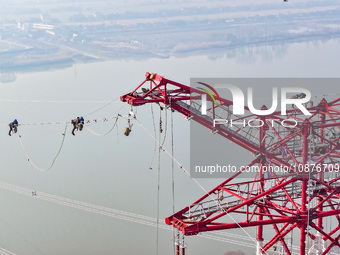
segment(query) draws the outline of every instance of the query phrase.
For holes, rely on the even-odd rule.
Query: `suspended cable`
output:
[[[1,247],[0,248],[0,255],[16,255],[16,254],[5,249]]]
[[[115,218],[132,222],[150,226],[156,227],[156,223],[145,219],[136,218],[129,216],[128,217],[126,212],[122,213],[117,212],[108,208],[103,209],[104,207],[98,209],[98,206],[89,204],[74,200],[62,198],[63,197],[50,196],[45,193],[37,191],[31,191],[33,190],[26,191],[24,190],[6,186],[1,183],[0,188],[10,190],[17,193],[34,197],[39,199],[58,204],[85,211],[103,215]],[[159,227],[166,230],[167,226],[164,225]]]
[[[106,103],[106,104],[91,112],[83,116],[86,117],[101,110],[106,107],[110,105],[116,101],[117,101],[117,98],[113,100],[108,103]]]
[[[45,122],[27,123],[19,123],[18,126],[27,126],[44,125],[57,125],[70,123],[70,121],[61,121],[57,122]],[[91,124],[95,124],[99,122],[106,122],[112,119],[116,118],[116,116],[109,116],[111,117],[106,117],[95,119],[87,119],[85,122],[86,125]],[[8,126],[8,124],[0,124],[0,126]]]
[[[119,114],[115,117],[111,117],[105,118],[100,119],[86,120],[86,125],[84,125],[88,130],[96,135],[100,136],[104,136],[108,134],[113,130],[115,126],[118,126],[118,119],[120,117],[131,120],[131,116],[123,116]],[[54,165],[58,156],[59,156],[64,144],[66,133],[69,122],[50,122],[46,123],[37,123],[23,124],[19,124],[20,126],[31,125],[35,125],[56,124],[65,124],[65,129],[63,133],[62,132],[63,137],[57,153],[53,159],[49,167],[44,169],[38,166],[31,158],[22,140],[22,135],[18,133],[18,139],[27,159],[33,167],[40,171],[44,172],[50,170]],[[97,123],[100,121],[107,122],[110,118],[114,118],[116,119],[113,126],[111,127],[109,131],[103,134],[101,134],[97,133],[86,126],[87,125],[91,123]],[[118,138],[118,127],[117,128],[117,140]],[[117,142],[118,144],[118,139]]]
[[[248,240],[252,241],[252,238],[250,238],[247,236],[243,236],[231,233],[223,232],[224,231],[220,232],[222,231],[216,231],[214,234],[218,236],[223,236],[240,239],[244,240]],[[299,251],[300,251],[300,247],[296,246],[297,245],[292,245],[292,249]],[[263,240],[267,242],[270,240]],[[255,232],[256,234],[256,231]]]
[[[120,102],[120,97],[121,96],[117,97],[111,101],[102,106],[91,112],[85,115],[84,116],[86,117],[103,109],[115,102],[119,100]],[[132,87],[124,93],[122,94],[126,94],[129,93],[133,88],[134,90],[134,86]],[[120,108],[120,109],[126,106],[127,105],[125,105]]]
[[[32,123],[28,123],[23,124],[21,123],[17,125],[19,126],[28,126],[43,125],[56,125],[65,124],[69,122],[70,121],[66,121],[62,122],[48,122]],[[0,126],[7,126],[10,124],[0,124]]]
[[[55,100],[13,100],[7,99],[9,100],[0,99],[0,102],[14,102],[33,103],[107,103],[102,106],[83,116],[87,117],[88,116],[99,111],[115,102],[121,102],[120,97],[116,97],[116,98],[110,101],[97,101],[85,100],[75,101],[71,100],[67,101]],[[53,122],[51,123],[40,123],[22,124],[19,125],[35,125],[54,124],[63,124],[63,122]],[[125,103],[124,105],[115,111],[116,112],[122,109],[127,106]],[[128,90],[127,90],[125,94],[131,91],[134,87],[132,87]],[[8,124],[0,124],[0,126],[8,126]]]
[[[92,133],[97,136],[105,136],[109,134],[110,132],[111,134],[111,132],[117,124],[118,120],[118,119],[120,115],[119,114],[116,118],[116,120],[111,128],[105,133],[101,134],[94,131],[87,126],[86,125],[84,126],[86,129]]]
[[[157,219],[147,216],[137,214],[125,211],[119,210],[97,205],[58,196],[43,192],[32,189],[30,189],[0,181],[0,188],[9,191],[34,198],[53,203],[73,208],[106,216],[118,219],[140,224],[153,227],[157,227],[156,223]],[[246,247],[253,248],[251,244],[236,240],[219,237],[211,234],[200,234],[197,236],[226,243],[230,243]],[[168,226],[164,223],[157,226],[161,229],[172,231],[172,227]],[[240,236],[238,237],[241,239],[244,237]]]
[[[34,191],[34,193],[33,197],[35,197],[41,199],[45,197],[48,198],[60,201],[67,203],[71,203],[76,204],[81,206],[104,211],[125,215],[136,218],[149,221],[156,223],[156,218],[151,217],[137,214],[125,211],[119,210],[97,205],[79,201],[47,193],[31,189],[30,189],[15,185],[0,181],[0,187],[5,189],[25,195],[30,196],[32,196],[32,191]]]
[[[51,163],[49,167],[45,169],[43,169],[39,167],[33,162],[28,153],[22,141],[22,136],[19,134],[18,136],[20,144],[27,158],[27,159],[33,167],[34,167],[38,170],[44,172],[49,170],[54,166],[55,162],[59,155],[63,147],[66,135],[67,126],[68,126],[66,122],[64,133],[62,133],[62,140],[57,153]]]

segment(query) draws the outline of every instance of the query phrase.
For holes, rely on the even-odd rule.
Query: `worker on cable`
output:
[[[79,119],[79,125],[78,123],[79,127],[79,131],[82,131],[84,124],[84,118],[81,116]]]
[[[302,99],[306,97],[306,94],[304,93],[301,93],[291,96],[291,99]],[[292,108],[295,109],[295,105],[293,103]],[[305,103],[304,106],[307,106],[307,103]]]
[[[18,123],[17,119],[14,119],[14,121],[10,123],[9,124],[10,129],[9,132],[9,136],[11,136],[11,132],[16,133],[17,131]]]
[[[71,120],[71,122],[73,125],[72,135],[75,135],[74,131],[77,129],[78,129],[79,117],[78,117],[75,119]]]
[[[82,116],[80,117],[75,118],[77,119],[71,120],[71,122],[73,125],[72,135],[75,135],[74,131],[77,129],[77,130],[82,131],[84,124],[84,119]]]
[[[297,94],[291,97],[291,99],[301,99],[306,97],[306,94],[304,93],[301,93]]]

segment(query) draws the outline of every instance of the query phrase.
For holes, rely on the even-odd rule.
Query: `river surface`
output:
[[[154,141],[142,127],[134,122],[130,137],[122,135],[128,120],[118,119],[118,129],[114,128],[107,136],[97,136],[86,129],[72,137],[69,124],[62,149],[53,167],[46,172],[38,171],[30,162],[41,168],[48,168],[56,155],[63,138],[65,124],[45,124],[52,122],[66,122],[80,115],[91,121],[90,128],[97,133],[106,133],[114,124],[113,118],[105,122],[101,119],[130,113],[130,107],[118,100],[121,95],[130,91],[144,80],[145,72],[155,72],[175,81],[189,85],[191,77],[287,77],[321,78],[339,77],[340,55],[340,40],[332,40],[241,48],[226,52],[222,51],[213,54],[161,59],[114,61],[75,65],[69,68],[27,73],[2,73],[0,85],[0,128],[1,134],[0,153],[1,175],[0,246],[17,254],[29,255],[46,254],[52,255],[71,254],[156,254],[157,234],[160,254],[173,255],[172,232],[153,227],[112,216],[104,215],[56,203],[52,198],[43,200],[42,192],[150,217],[157,217],[158,187],[157,183],[158,155],[154,155],[155,148]],[[159,216],[161,226],[164,218],[172,214],[171,169],[171,160],[166,153],[161,153],[160,171]],[[175,171],[175,211],[180,210],[206,193],[176,166]],[[210,240],[198,236],[185,238],[188,244],[188,254],[223,254],[228,251],[240,250],[252,255],[253,249],[238,245]],[[174,154],[179,163],[189,170],[189,125],[180,114],[174,112]],[[153,119],[150,105],[132,109],[145,128],[154,134]],[[321,88],[314,96],[315,100],[334,97],[340,92],[338,88]],[[162,111],[163,128],[168,124],[165,146],[171,150],[171,135],[169,121],[170,112]],[[15,118],[24,125],[19,127],[20,140],[18,134],[8,136],[8,123]],[[200,183],[208,190],[220,183],[223,179],[200,179]],[[155,125],[159,126],[159,107],[153,106]],[[21,195],[18,187],[28,188],[28,196]],[[247,229],[248,233],[254,237],[255,229]],[[16,185],[11,192],[6,183]],[[235,148],[241,155],[250,153]],[[230,232],[245,236],[244,231]],[[245,159],[239,155],[239,162]]]

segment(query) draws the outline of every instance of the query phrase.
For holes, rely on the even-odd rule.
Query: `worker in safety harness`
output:
[[[306,97],[306,94],[304,93],[301,93],[291,96],[291,99],[302,99]],[[314,102],[310,101],[308,102],[302,105],[308,106],[306,105],[309,103],[312,107],[313,103]],[[295,109],[295,105],[293,103],[292,108]]]
[[[84,118],[81,116],[79,119],[79,125],[78,123],[79,129],[79,131],[82,131],[84,124]]]
[[[14,119],[14,121],[10,123],[9,124],[10,129],[9,132],[9,136],[11,136],[11,132],[16,133],[17,131],[18,123],[17,119]]]
[[[82,116],[80,117],[75,118],[77,119],[71,120],[71,122],[73,125],[72,135],[75,135],[74,131],[77,129],[77,130],[82,131],[84,124],[84,119]]]
[[[306,94],[304,93],[299,93],[301,94],[297,94],[291,97],[291,99],[301,99],[306,97]]]

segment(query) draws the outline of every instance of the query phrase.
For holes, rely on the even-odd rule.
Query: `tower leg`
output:
[[[175,245],[176,255],[180,255],[180,243],[179,236],[179,232],[177,232],[175,243]]]
[[[263,241],[259,241],[258,239],[256,249],[256,255],[262,255],[263,254],[262,251],[263,245]]]
[[[181,248],[182,252],[182,255],[185,255],[185,247],[184,236],[183,234],[182,241],[182,250]]]
[[[306,247],[306,243],[305,245],[306,239],[306,227],[307,227],[306,223],[302,223],[300,229],[300,255],[305,255]],[[307,187],[307,181],[306,177],[303,177],[302,184],[302,193],[301,210],[303,214],[306,214],[306,209]]]
[[[301,177],[302,184],[301,199],[301,214],[303,218],[303,221],[301,222],[300,229],[300,255],[305,255],[306,253],[306,234],[307,224],[309,224],[307,217],[308,214],[307,209],[307,194],[308,184],[309,174],[308,169],[304,169],[303,173]],[[302,139],[303,137],[303,154],[302,163],[304,167],[305,167],[308,162],[308,138],[310,130],[310,126],[308,120],[303,121],[303,128],[302,130],[303,134]]]

